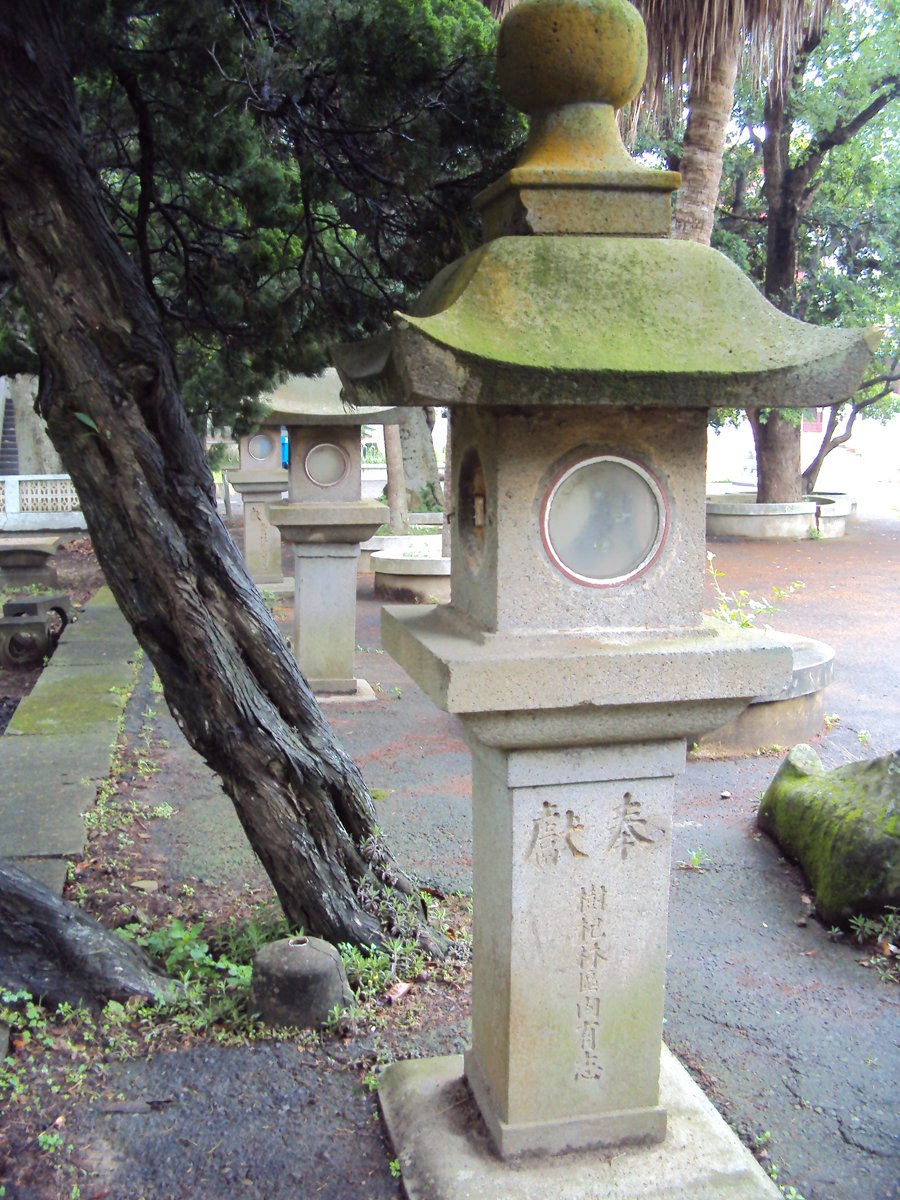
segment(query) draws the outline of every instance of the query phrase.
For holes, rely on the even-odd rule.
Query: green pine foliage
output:
[[[221,1],[69,0],[70,50],[88,149],[106,190],[108,213],[157,304],[176,351],[183,397],[190,412],[244,430],[258,413],[254,397],[287,374],[321,370],[332,341],[356,338],[379,327],[445,264],[478,241],[471,198],[509,166],[523,134],[521,119],[505,105],[493,79],[496,24],[478,0],[263,0],[251,5]],[[0,346],[27,355],[28,337],[15,306],[15,287],[0,268],[0,316],[7,328]]]

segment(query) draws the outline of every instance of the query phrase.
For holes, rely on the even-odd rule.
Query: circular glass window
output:
[[[251,457],[258,461],[263,461],[270,457],[275,447],[275,443],[272,437],[265,433],[258,433],[251,437],[248,443],[248,451]]]
[[[350,465],[349,458],[343,449],[337,445],[329,443],[321,443],[311,448],[306,455],[304,462],[305,471],[309,479],[318,486],[329,487],[340,483],[348,473]]]
[[[659,486],[649,473],[632,461],[612,456],[597,456],[579,462],[563,473],[548,493],[542,509],[542,536],[551,560],[570,578],[590,585],[609,585],[623,582],[641,572],[655,557],[661,546],[666,527],[666,506]]]

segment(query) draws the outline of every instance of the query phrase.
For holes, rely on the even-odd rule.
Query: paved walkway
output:
[[[21,702],[0,741],[0,857],[11,858],[61,895],[69,859],[81,857],[84,845],[84,814],[94,803],[98,784],[108,775],[119,722],[134,676],[135,640],[107,588],[95,595],[85,611],[64,629],[59,644],[30,695]]]
[[[897,992],[860,967],[852,946],[833,942],[817,923],[801,926],[803,879],[754,828],[755,802],[779,764],[774,756],[690,764],[678,790],[673,858],[666,1040],[703,1079],[728,1119],[747,1135],[771,1133],[770,1156],[806,1200],[896,1200],[900,1195],[900,1065]],[[123,1068],[121,1087],[130,1095],[173,1093],[178,1102],[140,1119],[83,1114],[71,1135],[102,1149],[114,1196],[276,1199],[303,1195],[346,1200],[330,1181],[328,1159],[340,1155],[342,1181],[359,1159],[357,1196],[398,1197],[373,1118],[374,1106],[336,1054],[333,1067],[302,1063],[280,1049],[252,1046],[240,1051],[193,1051]],[[900,636],[896,620],[900,562],[900,520],[895,517],[853,520],[843,541],[712,545],[726,590],[744,588],[758,598],[798,578],[806,587],[782,601],[775,627],[822,638],[837,650],[836,677],[826,707],[840,719],[819,745],[826,766],[895,749],[900,728]],[[378,700],[367,705],[332,704],[330,721],[378,793],[380,820],[401,860],[423,878],[451,888],[469,886],[471,865],[469,760],[458,721],[439,712],[380,649],[377,605],[369,577],[360,577],[358,673],[375,686]],[[168,768],[182,791],[171,798],[178,811],[163,827],[170,872],[186,881],[260,870],[215,779],[181,739],[174,722],[162,720],[172,746],[157,784],[164,786]],[[291,1160],[289,1147],[298,1122],[327,1149],[311,1163]],[[296,1099],[313,1082],[332,1098],[326,1113],[307,1100],[300,1116]],[[694,848],[706,852],[711,866],[702,874],[677,869]],[[335,1102],[340,1108],[353,1137],[335,1140]],[[21,851],[32,855],[71,852],[55,841],[51,852],[32,840]],[[126,637],[117,647],[123,674],[130,654]],[[462,1034],[448,1030],[445,1053]],[[86,619],[75,634],[91,630]]]

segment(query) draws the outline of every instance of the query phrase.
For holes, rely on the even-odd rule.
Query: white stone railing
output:
[[[78,495],[68,475],[19,475],[0,477],[0,528],[11,530],[70,528],[84,528],[84,520]]]

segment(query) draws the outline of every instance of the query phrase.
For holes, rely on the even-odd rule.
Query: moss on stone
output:
[[[73,668],[56,676],[51,672],[45,673],[32,693],[20,703],[8,728],[8,735],[58,734],[76,734],[100,723],[109,723],[113,728],[125,703],[121,669],[115,664],[108,667]]]
[[[900,904],[900,751],[868,762],[854,763],[826,772],[812,748],[802,745],[794,748],[782,765],[762,799],[758,815],[758,825],[773,836],[786,853],[801,865],[814,892],[819,913],[825,921],[845,921],[852,915]]]
[[[865,331],[816,328],[785,316],[765,300],[751,282],[725,256],[688,242],[651,239],[573,236],[564,238],[506,237],[494,240],[440,273],[406,320],[440,344],[484,360],[545,370],[604,371],[653,375],[697,374],[727,379],[776,371],[851,354],[865,342]]]

